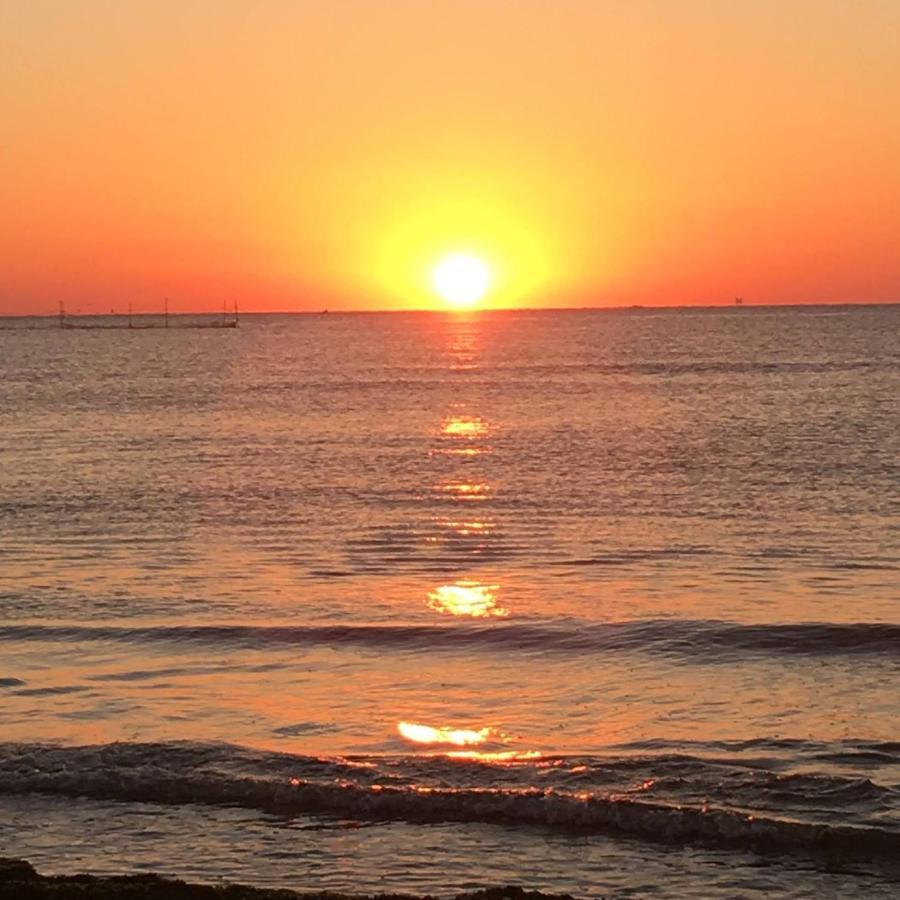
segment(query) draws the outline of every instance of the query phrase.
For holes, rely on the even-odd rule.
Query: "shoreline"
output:
[[[240,884],[216,884],[190,883],[154,873],[116,876],[98,876],[85,873],[52,876],[42,875],[26,860],[0,857],[0,900],[98,900],[436,900],[432,895],[421,895],[367,892],[364,887],[357,893],[340,893],[325,891],[302,891],[256,887]],[[509,885],[456,894],[449,900],[574,900],[569,894],[548,894]]]

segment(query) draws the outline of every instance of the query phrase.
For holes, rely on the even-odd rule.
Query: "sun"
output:
[[[434,288],[438,295],[450,304],[457,307],[470,307],[483,297],[489,286],[491,279],[491,274],[485,263],[475,257],[463,254],[455,254],[446,257],[433,269],[432,279]]]

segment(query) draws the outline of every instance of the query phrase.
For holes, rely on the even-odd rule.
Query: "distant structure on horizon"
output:
[[[142,314],[141,317],[154,317],[149,321],[135,323],[133,311],[130,305],[127,316],[113,312],[107,316],[99,315],[85,315],[67,316],[63,301],[59,305],[59,328],[69,330],[136,330],[159,329],[208,329],[237,328],[239,324],[239,315],[237,301],[233,301],[233,310],[229,313],[224,302],[220,319],[210,321],[206,314],[199,322],[196,317],[170,325],[170,322],[180,316],[170,316],[167,297],[162,315],[162,322],[158,321],[160,314]],[[112,319],[113,321],[98,321],[98,319]],[[73,317],[82,321],[72,321]]]

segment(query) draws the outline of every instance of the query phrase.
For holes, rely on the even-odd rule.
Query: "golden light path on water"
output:
[[[445,726],[437,728],[418,723],[402,721],[397,724],[397,731],[405,738],[416,743],[429,744],[449,744],[457,746],[474,745],[484,743],[492,733],[491,729],[486,727],[478,730],[464,729],[455,729]]]
[[[544,755],[540,751],[530,750],[484,751],[470,750],[468,751],[448,751],[445,756],[452,759],[497,763],[522,761],[538,759]]]
[[[396,728],[403,738],[416,744],[445,748],[466,748],[462,749],[441,749],[439,754],[453,759],[498,763],[534,759],[541,756],[540,751],[507,749],[484,749],[485,742],[504,743],[508,737],[487,726],[479,729],[457,728],[445,725],[437,727],[411,721],[400,721]],[[499,585],[474,579],[461,577],[437,586],[428,593],[426,605],[438,614],[481,619],[502,618],[509,616],[509,611],[497,603]],[[437,433],[440,445],[431,451],[439,454],[475,457],[491,453],[492,449],[486,442],[493,430],[486,419],[467,411],[447,414],[440,422]],[[465,503],[490,500],[494,488],[485,481],[471,476],[464,479],[449,479],[435,486],[434,491],[452,502]],[[445,520],[440,525],[462,537],[488,538],[494,529],[493,523],[472,515]],[[477,365],[472,345],[449,347],[456,364],[470,369]]]
[[[489,433],[489,427],[487,422],[479,416],[465,415],[450,415],[442,421],[440,428],[440,438],[448,439],[443,445],[429,452],[443,455],[473,457],[491,453],[491,447],[475,442],[479,439],[486,438]]]
[[[509,611],[497,605],[496,595],[500,585],[485,584],[472,580],[460,580],[454,583],[442,585],[429,592],[427,604],[430,608],[438,612],[459,616],[468,616],[476,618],[505,617],[509,615]]]
[[[483,501],[491,491],[491,486],[484,482],[473,483],[467,482],[453,482],[439,485],[436,489],[438,492],[451,496],[453,500],[473,501]]]
[[[410,741],[419,744],[469,748],[483,744],[490,739],[503,740],[505,736],[488,727],[477,729],[458,729],[447,726],[436,727],[401,720],[397,725],[397,729],[401,736]],[[513,762],[538,759],[542,757],[542,752],[535,750],[492,750],[474,749],[452,750],[448,749],[440,751],[439,755],[458,760],[491,763]]]
[[[476,447],[455,447],[439,451],[446,455],[455,456],[466,456],[470,457],[479,456],[490,452],[489,449]]]
[[[440,523],[443,527],[451,530],[462,536],[467,536],[475,534],[489,535],[493,531],[494,527],[493,523],[488,521],[475,520],[467,521],[456,521],[446,520]]]
[[[473,438],[485,436],[488,432],[488,424],[479,416],[466,416],[454,415],[445,419],[441,427],[441,433],[446,436],[465,438]]]

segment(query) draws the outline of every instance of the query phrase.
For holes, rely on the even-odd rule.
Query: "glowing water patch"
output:
[[[427,605],[437,612],[459,616],[466,616],[479,618],[494,617],[505,617],[509,615],[508,610],[497,605],[496,594],[499,586],[486,584],[475,581],[462,580],[457,582],[439,586],[429,593]]]
[[[445,726],[437,728],[418,723],[402,721],[397,724],[397,731],[406,739],[417,743],[430,744],[449,744],[457,746],[477,745],[486,742],[492,730],[486,727],[478,730],[456,729]]]

